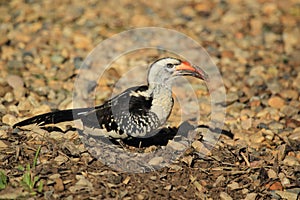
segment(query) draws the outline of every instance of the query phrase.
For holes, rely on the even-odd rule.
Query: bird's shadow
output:
[[[210,128],[209,126],[205,125],[200,125],[196,126],[192,125],[188,122],[184,122],[177,127],[168,127],[158,130],[156,134],[149,137],[145,138],[130,137],[125,139],[122,139],[121,142],[126,145],[135,147],[140,148],[152,146],[165,146],[168,144],[169,140],[176,140],[175,136],[178,135],[178,136],[187,137],[189,132],[194,130],[198,128],[206,129],[213,133],[226,135],[232,139],[233,139],[233,133],[229,131],[223,129],[217,128]],[[70,129],[63,131],[59,128],[54,126],[49,126],[45,127],[41,127],[45,130],[50,131],[48,132],[57,131],[63,132],[65,133],[70,130],[74,130],[73,131],[77,130],[76,128],[70,127]],[[119,145],[120,143],[120,139],[109,138],[110,141],[115,144]],[[99,136],[88,136],[97,139],[102,138]],[[82,131],[83,130],[79,130],[80,135]]]

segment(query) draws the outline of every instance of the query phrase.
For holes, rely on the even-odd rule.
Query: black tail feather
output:
[[[13,125],[13,128],[24,126],[31,124],[37,124],[41,126],[48,124],[53,124],[61,122],[70,121],[77,120],[75,119],[80,119],[81,115],[79,114],[82,113],[87,112],[91,110],[91,108],[80,108],[76,109],[73,109],[56,111],[39,115],[33,117],[22,121],[17,123]]]

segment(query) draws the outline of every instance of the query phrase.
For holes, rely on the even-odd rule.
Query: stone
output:
[[[224,192],[220,192],[220,199],[223,200],[233,200],[233,198],[228,194]]]
[[[241,121],[241,125],[244,130],[249,130],[252,126],[252,119],[250,118],[246,119]]]
[[[76,179],[78,180],[74,186],[69,187],[69,190],[73,193],[77,192],[84,189],[90,191],[94,190],[93,189],[93,184],[83,176],[81,175],[76,175]]]
[[[271,107],[279,109],[283,107],[285,105],[285,101],[281,98],[277,96],[275,96],[271,97],[268,101],[268,103]]]
[[[32,112],[31,110],[32,115],[37,115],[47,113],[47,112],[51,112],[51,109],[49,105],[44,105],[46,104],[42,105],[38,107],[33,108]]]
[[[183,144],[182,143],[171,140],[168,142],[168,146],[169,144],[171,148],[178,151],[182,151],[188,147]]]
[[[280,182],[276,181],[278,182],[274,182],[271,186],[270,184],[269,190],[283,190],[283,188]]]
[[[259,132],[257,132],[251,135],[250,137],[250,141],[254,143],[260,144],[261,143],[265,140],[265,138],[262,133],[261,131]]]
[[[238,94],[235,92],[230,92],[232,93],[228,93],[226,96],[226,101],[227,105],[232,103],[238,100],[239,98]]]
[[[68,159],[67,157],[60,155],[54,158],[55,163],[56,161],[58,165],[60,165],[66,162]]]
[[[238,188],[239,188],[239,184],[237,182],[233,182],[229,184],[228,183],[227,187],[232,190],[234,190]]]
[[[296,28],[289,30],[291,29],[288,29],[284,30],[283,35],[284,45],[285,43],[284,47],[287,54],[293,53],[294,49],[294,48],[298,43],[299,45],[299,37],[300,33],[299,29],[295,27]]]
[[[6,148],[11,145],[10,144],[10,143],[4,140],[0,140],[0,149],[2,148]]]
[[[282,199],[293,200],[297,200],[298,198],[298,194],[293,192],[285,191],[275,191],[277,195],[278,194]]]
[[[61,64],[64,60],[64,59],[65,58],[60,55],[52,55],[51,58],[52,63],[53,63],[57,65]]]
[[[256,199],[257,193],[248,193],[245,198],[245,200],[251,200]]]
[[[269,128],[272,130],[281,130],[285,127],[284,126],[282,123],[277,122],[272,122],[269,124]]]
[[[204,155],[206,155],[210,153],[209,149],[206,148],[200,141],[196,140],[192,143],[192,147],[198,152]]]
[[[11,126],[13,125],[18,121],[16,117],[10,114],[7,114],[2,117],[2,122]]]
[[[299,162],[297,158],[296,157],[287,155],[283,161],[284,164],[290,166],[299,166]]]
[[[82,49],[91,50],[92,44],[90,38],[89,38],[85,35],[79,33],[75,33],[73,36],[74,44],[75,48]]]
[[[296,100],[299,96],[298,92],[296,90],[288,89],[287,90],[283,90],[280,92],[280,96],[284,98],[285,99],[291,99]]]
[[[269,169],[267,173],[268,173],[268,177],[274,179],[276,179],[278,177],[276,173],[273,169]]]
[[[13,101],[14,100],[14,96],[12,92],[7,92],[4,97],[4,100],[8,102],[9,103]]]
[[[294,140],[300,141],[300,130],[295,131],[294,129],[294,132],[291,134],[290,135],[288,138]]]
[[[14,89],[21,88],[25,87],[24,86],[24,83],[21,77],[16,75],[8,75],[6,79],[8,84]]]
[[[61,175],[57,173],[56,174],[52,174],[47,178],[54,180],[61,177]]]
[[[298,111],[295,107],[288,105],[284,105],[286,106],[283,106],[280,110],[283,114],[290,117],[295,115],[299,112]]]
[[[250,20],[251,34],[256,36],[257,35],[261,34],[262,30],[262,20],[257,18],[254,18]]]
[[[164,159],[163,157],[155,157],[151,159],[148,163],[151,165],[155,166],[159,166],[161,164],[163,164],[161,163],[165,160]]]
[[[63,182],[61,178],[56,178],[55,180],[54,189],[58,192],[64,191],[64,186]]]

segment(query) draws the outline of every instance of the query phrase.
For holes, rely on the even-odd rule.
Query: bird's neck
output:
[[[168,119],[166,118],[168,118],[173,106],[173,102],[171,86],[160,84],[149,84],[148,92],[152,97],[153,99],[151,109],[152,112],[156,113],[162,124],[163,123]]]
[[[165,84],[159,83],[161,84],[153,83],[148,85],[148,89],[149,95],[150,93],[152,97],[158,99],[165,96],[170,97],[172,97],[172,89],[171,85]]]

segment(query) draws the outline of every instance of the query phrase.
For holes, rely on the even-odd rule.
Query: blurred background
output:
[[[227,155],[218,155],[221,161],[237,153],[232,159],[232,165],[241,171],[240,166],[255,167],[264,171],[253,170],[252,178],[248,180],[253,186],[245,186],[246,191],[241,188],[244,182],[236,177],[220,178],[218,184],[213,184],[220,175],[212,173],[207,180],[199,173],[192,156],[182,162],[183,169],[165,169],[166,179],[153,173],[142,176],[128,176],[131,182],[126,179],[126,175],[104,175],[107,182],[113,182],[119,190],[113,189],[105,184],[99,187],[99,182],[89,179],[99,191],[92,190],[89,195],[98,196],[100,191],[104,192],[102,197],[120,197],[129,196],[144,191],[138,198],[157,197],[173,198],[177,197],[190,198],[202,197],[228,199],[250,199],[281,198],[291,199],[287,195],[296,195],[300,185],[299,164],[300,156],[299,149],[300,131],[299,99],[300,83],[300,2],[296,0],[281,1],[265,0],[223,0],[203,1],[199,0],[187,1],[149,1],[145,0],[135,1],[124,0],[120,1],[100,1],[92,0],[86,1],[70,0],[56,1],[14,0],[8,1],[0,0],[0,108],[1,128],[0,132],[2,153],[2,166],[11,179],[18,183],[13,174],[13,167],[28,160],[33,154],[21,153],[19,158],[13,159],[7,149],[15,150],[15,141],[9,133],[12,124],[21,119],[55,109],[63,109],[72,107],[72,100],[74,81],[82,62],[91,50],[102,41],[120,32],[134,28],[151,26],[170,28],[181,32],[195,40],[204,47],[218,67],[222,75],[228,98],[224,104],[227,109],[224,129],[234,134],[233,138],[224,137],[222,145],[236,150]],[[118,79],[124,66],[146,65],[154,59],[167,53],[157,51],[149,51],[130,54],[116,61],[108,72],[106,77],[97,84],[103,91],[95,96],[97,103],[104,100],[111,94],[111,87]],[[75,191],[69,189],[76,181],[67,182],[67,175],[62,175],[57,182],[45,184],[44,192],[54,188],[57,197],[74,197]],[[260,154],[251,153],[257,157],[238,157],[241,147],[248,149],[247,152],[258,152],[263,148],[273,158],[267,159]],[[205,114],[209,114],[208,101],[202,100],[200,107]],[[209,96],[205,87],[199,86],[198,95]],[[30,143],[28,138],[23,138],[21,145],[33,146],[38,143]],[[239,183],[237,190],[228,187],[232,182]],[[168,174],[168,170],[175,171],[174,179]],[[138,182],[150,179],[147,186]],[[84,196],[89,194],[77,192]],[[127,194],[119,192],[127,190]],[[76,170],[72,172],[75,178]],[[244,174],[246,179],[250,174]]]

